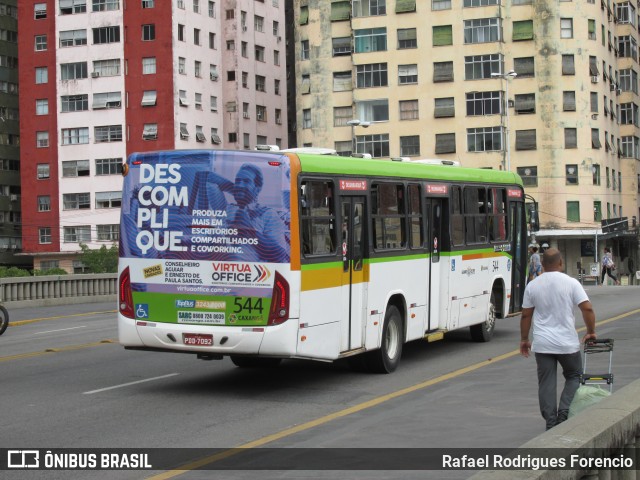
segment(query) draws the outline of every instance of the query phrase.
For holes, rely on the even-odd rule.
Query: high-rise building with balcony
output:
[[[527,191],[539,204],[541,229],[536,241],[560,247],[565,255],[568,272],[576,273],[578,262],[584,267],[595,261],[606,242],[611,246],[623,272],[633,272],[638,263],[636,222],[640,203],[640,135],[638,83],[638,16],[635,1],[542,2],[529,0],[429,0],[364,0],[320,2],[293,0],[297,115],[295,121],[298,145],[329,146],[342,153],[368,153],[375,158],[406,157],[413,159],[436,157],[460,161],[463,166],[509,169],[522,175]],[[601,228],[602,219],[625,227],[613,232]]]
[[[131,152],[165,149],[229,148],[234,149],[252,148],[257,144],[286,144],[286,79],[284,45],[284,6],[277,1],[147,0],[46,0],[19,3],[19,22],[21,137],[23,232],[23,250],[34,258],[35,269],[59,267],[71,272],[84,271],[78,256],[80,242],[94,249],[118,240],[121,196],[121,164]]]
[[[17,0],[1,0],[0,5],[0,265],[7,266],[24,266],[30,263],[29,259],[14,255],[22,250],[21,228],[22,224],[21,207],[19,131],[18,86],[18,63]]]

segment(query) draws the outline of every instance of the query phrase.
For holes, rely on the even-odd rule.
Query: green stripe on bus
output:
[[[488,169],[466,168],[453,166],[424,164],[409,162],[397,162],[385,160],[369,159],[325,155],[321,156],[306,154],[298,154],[300,159],[302,172],[350,175],[364,177],[368,176],[401,177],[429,180],[474,183],[515,184],[522,186],[522,180],[516,173]]]

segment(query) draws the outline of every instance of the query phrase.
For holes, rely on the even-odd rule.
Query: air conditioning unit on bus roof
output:
[[[450,160],[436,159],[421,159],[417,160],[414,160],[413,163],[427,164],[434,165],[442,165],[455,166],[460,167],[461,165],[459,161]]]

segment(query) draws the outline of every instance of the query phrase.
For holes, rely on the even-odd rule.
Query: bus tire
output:
[[[233,364],[238,367],[243,368],[256,368],[260,367],[267,368],[276,367],[280,364],[282,360],[281,358],[262,357],[252,357],[231,355],[230,357]]]
[[[0,305],[0,336],[4,333],[8,326],[9,322],[9,315],[7,310],[4,306]]]
[[[403,346],[403,324],[402,317],[397,307],[393,305],[389,305],[386,312],[383,326],[381,348],[366,354],[366,362],[369,370],[374,373],[391,373],[395,371],[400,362]]]
[[[487,319],[483,323],[470,326],[470,332],[472,339],[477,342],[489,342],[492,338],[495,330],[496,316],[495,295],[492,291],[488,308]]]

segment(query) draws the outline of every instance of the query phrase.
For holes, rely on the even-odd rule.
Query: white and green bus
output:
[[[127,349],[191,353],[208,360],[230,356],[235,366],[276,366],[283,358],[331,361],[344,358],[373,372],[392,372],[398,366],[404,343],[418,339],[439,340],[447,332],[468,327],[471,339],[485,343],[492,338],[497,319],[519,312],[525,284],[526,238],[525,197],[521,179],[514,173],[447,165],[443,162],[399,162],[290,152],[186,150],[131,154],[123,170],[124,180],[120,236],[118,329],[120,343]]]

